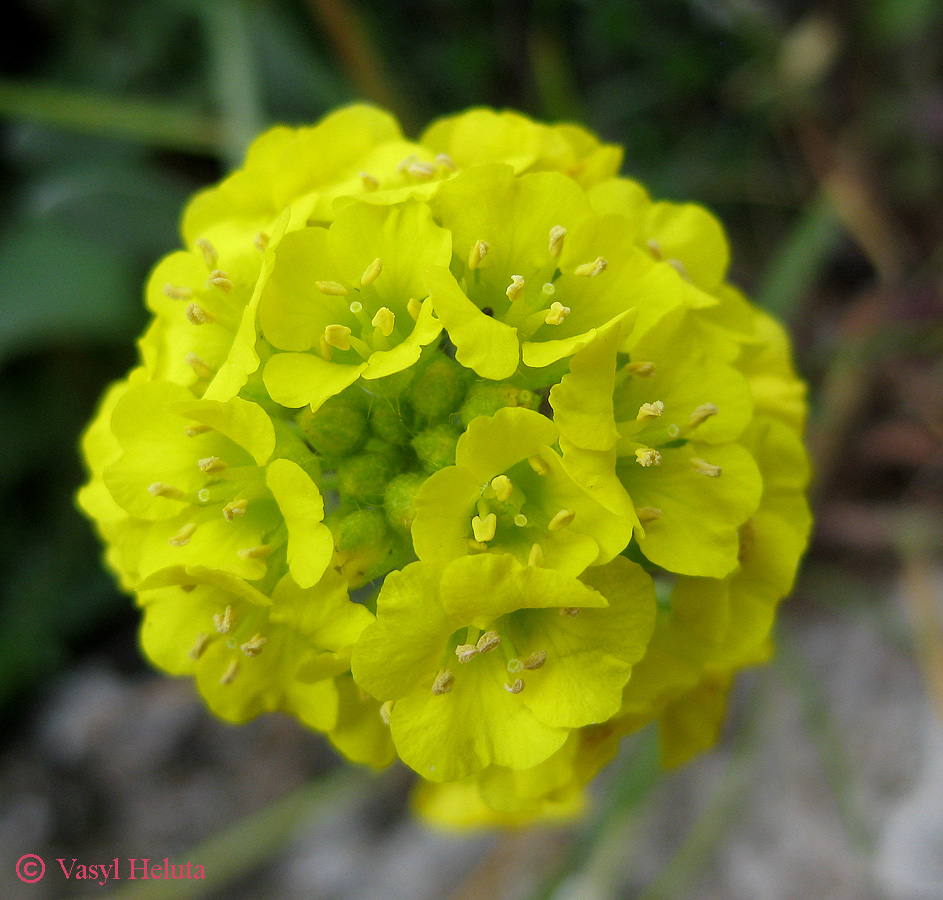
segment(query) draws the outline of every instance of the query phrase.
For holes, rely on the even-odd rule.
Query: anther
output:
[[[468,268],[472,270],[476,269],[487,253],[490,248],[488,242],[481,240],[477,240],[470,252],[468,259]]]
[[[232,660],[220,679],[220,684],[225,685],[232,683],[240,672],[240,666],[238,660]]]
[[[435,165],[431,163],[420,161],[415,161],[406,168],[406,173],[418,179],[426,180],[434,176],[436,169]]]
[[[661,401],[655,401],[652,403],[643,403],[640,407],[636,419],[639,421],[647,419],[660,417],[664,411],[664,403]]]
[[[527,564],[531,567],[540,567],[544,560],[544,554],[542,548],[538,543],[534,543],[529,552]]]
[[[551,306],[544,319],[545,324],[554,325],[560,325],[571,312],[570,308],[562,305],[559,301],[554,301]]]
[[[359,176],[366,191],[376,191],[379,187],[379,182],[375,177],[364,171],[360,171]]]
[[[197,636],[194,643],[189,652],[189,654],[194,660],[198,660],[203,654],[209,642],[209,635],[204,632],[200,632]]]
[[[241,645],[240,649],[249,657],[255,657],[260,653],[267,642],[267,638],[257,632],[253,637]]]
[[[608,264],[605,258],[599,256],[593,262],[582,264],[575,269],[574,274],[578,276],[589,277],[595,277],[605,270]]]
[[[270,238],[268,234],[260,231],[255,237],[253,243],[262,253],[266,250],[269,244]]]
[[[525,285],[524,278],[519,275],[511,275],[511,283],[506,290],[506,294],[511,302],[514,302],[525,289]]]
[[[721,475],[722,471],[721,467],[712,464],[700,458],[692,457],[690,463],[698,473],[710,477],[717,477]]]
[[[490,630],[480,636],[476,644],[477,650],[483,654],[491,651],[501,644],[501,637],[496,631]]]
[[[163,293],[172,299],[179,300],[187,300],[193,298],[193,290],[185,286],[176,286],[168,283],[163,288]]]
[[[513,484],[506,474],[501,474],[492,479],[490,486],[495,492],[497,499],[501,502],[506,502],[511,496],[513,492]]]
[[[372,325],[379,328],[383,336],[388,337],[392,334],[395,326],[395,315],[388,307],[381,307],[374,316],[371,322]]]
[[[198,468],[205,473],[210,474],[216,473],[224,470],[228,467],[226,463],[217,457],[209,457],[198,460]]]
[[[418,319],[422,306],[421,302],[415,298],[410,298],[407,302],[407,312],[414,321]]]
[[[168,539],[168,542],[171,546],[178,547],[186,546],[190,541],[197,528],[197,524],[191,522],[182,526],[177,533]]]
[[[504,687],[505,690],[512,694],[519,694],[524,688],[524,683],[521,678],[517,678],[512,684],[505,683]]]
[[[689,427],[692,428],[696,427],[709,418],[717,414],[719,410],[715,404],[709,402],[700,405],[692,412],[689,418]]]
[[[542,650],[538,650],[533,653],[523,661],[523,668],[527,670],[535,670],[540,668],[545,664],[547,657],[546,651]]]
[[[227,605],[222,614],[214,614],[213,621],[217,632],[221,634],[226,634],[231,630],[235,617],[235,612],[232,606]]]
[[[386,701],[380,706],[379,713],[381,719],[385,725],[389,725],[391,713],[393,706],[393,701]]]
[[[635,508],[636,514],[642,524],[644,524],[661,518],[663,514],[662,509],[655,507],[648,506],[644,507],[639,507]]]
[[[219,288],[226,293],[231,293],[234,287],[234,283],[225,271],[216,269],[211,272],[206,285],[208,288],[214,286]]]
[[[209,378],[214,375],[214,371],[206,361],[193,352],[188,352],[185,358],[186,364],[190,366],[199,377],[205,378]]]
[[[323,337],[326,343],[332,347],[341,350],[349,350],[351,330],[348,326],[336,324],[326,326]]]
[[[195,325],[201,325],[210,324],[215,321],[215,316],[195,303],[191,302],[186,308],[185,314],[189,322]]]
[[[542,476],[549,474],[550,470],[549,464],[539,456],[535,456],[528,457],[528,463],[533,470],[533,471]]]
[[[479,654],[480,652],[474,644],[461,644],[456,647],[455,652],[459,662],[464,663],[468,662]]]
[[[361,277],[360,282],[361,286],[366,286],[372,284],[380,274],[382,270],[383,264],[381,258],[375,258],[365,270]]]
[[[331,296],[346,296],[348,292],[347,288],[338,282],[327,280],[315,281],[315,287],[323,294]]]
[[[214,269],[218,260],[218,253],[213,245],[204,237],[196,241],[196,246],[202,251],[205,263],[208,269]]]
[[[630,375],[636,375],[642,377],[651,377],[655,371],[655,367],[654,363],[647,361],[629,362],[625,367],[625,371]]]
[[[654,239],[649,239],[647,242],[647,246],[653,257],[657,260],[662,260],[662,252],[661,247],[658,241]]]
[[[568,230],[562,226],[557,225],[551,228],[549,234],[549,252],[552,258],[558,258],[562,250],[563,242]]]
[[[490,513],[483,518],[477,515],[472,518],[472,528],[474,535],[476,541],[485,542],[492,540],[495,535],[497,523],[497,518],[495,513]]]
[[[685,280],[689,282],[692,281],[685,267],[682,262],[676,259],[668,259],[666,262],[679,273],[680,276]]]
[[[440,153],[436,155],[435,160],[443,167],[449,170],[453,171],[456,169],[456,165],[449,155],[445,153]]]
[[[561,530],[569,525],[574,521],[576,513],[571,510],[561,509],[552,517],[547,526],[549,532],[553,532]]]
[[[657,466],[661,464],[661,456],[659,452],[650,448],[640,448],[635,451],[638,464],[645,467]]]
[[[454,677],[452,673],[449,669],[444,669],[439,672],[434,681],[431,692],[435,695],[441,695],[450,692],[454,681]]]
[[[148,492],[155,497],[163,497],[169,499],[182,499],[184,495],[183,491],[171,485],[165,484],[161,482],[155,482],[148,487]]]
[[[201,424],[185,426],[183,430],[186,437],[195,437],[207,433],[213,429],[209,425]]]
[[[516,527],[525,527],[528,523],[527,516],[521,513],[517,513],[513,518],[513,522]]]
[[[247,548],[243,548],[237,551],[239,556],[243,559],[262,559],[270,555],[273,551],[273,547],[265,544],[262,544]]]
[[[237,516],[243,516],[246,512],[248,500],[243,498],[226,504],[223,508],[222,512],[225,519],[230,522],[234,521]]]
[[[410,166],[418,160],[418,156],[415,154],[411,154],[402,160],[401,160],[397,168],[400,173],[406,172]]]

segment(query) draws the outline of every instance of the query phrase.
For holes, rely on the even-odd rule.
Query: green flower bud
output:
[[[367,436],[367,417],[363,410],[351,405],[342,398],[333,398],[326,402],[314,413],[308,407],[298,415],[297,420],[300,428],[311,446],[325,457],[348,457],[362,447]]]
[[[408,472],[400,475],[393,479],[387,487],[384,498],[384,507],[388,521],[396,528],[409,531],[415,514],[413,503],[415,495],[427,478],[422,474],[417,472]]]
[[[398,445],[408,444],[412,434],[405,419],[412,419],[409,408],[405,403],[399,404],[400,410],[395,404],[377,400],[370,412],[369,418],[370,426],[374,435],[391,444]]]
[[[541,401],[540,395],[526,389],[521,389],[507,382],[477,381],[469,390],[460,411],[461,423],[466,427],[474,419],[482,415],[491,416],[503,407],[522,407],[537,410]]]
[[[344,517],[333,527],[335,546],[333,565],[347,578],[351,589],[355,589],[383,575],[398,564],[400,553],[399,542],[392,533],[383,514],[377,510],[357,510]]]
[[[394,464],[386,454],[374,452],[368,452],[346,458],[339,463],[337,469],[338,487],[342,495],[364,503],[377,504],[382,503],[386,485],[396,472]]]
[[[426,429],[416,435],[411,444],[416,453],[423,468],[430,473],[455,463],[455,449],[460,434],[453,426],[447,423],[442,423]]]
[[[408,398],[418,417],[427,421],[443,417],[455,411],[459,406],[468,384],[468,371],[447,356],[440,354],[432,359],[421,374],[412,383],[407,393]]]

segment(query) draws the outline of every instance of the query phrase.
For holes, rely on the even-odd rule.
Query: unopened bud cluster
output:
[[[82,442],[91,477],[78,499],[101,533],[109,566],[143,609],[142,648],[167,673],[192,676],[211,710],[233,723],[279,709],[322,732],[353,761],[380,768],[399,758],[420,775],[416,806],[431,819],[458,825],[513,823],[578,814],[586,783],[613,754],[621,737],[655,721],[666,764],[680,763],[715,741],[733,673],[767,658],[775,606],[789,590],[809,530],[803,445],[804,394],[782,329],[725,281],[729,250],[721,227],[702,207],[651,201],[639,184],[618,175],[622,152],[574,126],[545,126],[512,113],[478,109],[436,122],[415,142],[382,110],[354,105],[307,129],[275,128],[256,139],[242,169],[192,199],[183,217],[183,248],[158,263],[146,289],[152,320],[140,342],[140,364],[108,391]]]

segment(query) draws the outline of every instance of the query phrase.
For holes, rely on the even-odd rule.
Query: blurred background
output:
[[[13,866],[23,852],[87,861],[166,856],[207,866],[207,881],[75,887],[74,896],[264,898],[558,898],[656,900],[939,900],[943,895],[943,174],[943,5],[935,0],[663,0],[659,3],[559,0],[507,3],[469,0],[8,0],[0,33],[0,729],[0,897],[39,900],[64,896],[66,882],[54,872],[35,885],[20,884]],[[658,773],[648,735],[635,740],[598,782],[587,820],[569,827],[454,836],[428,831],[411,819],[405,800],[410,778],[401,768],[376,776],[341,767],[323,741],[274,716],[235,730],[210,718],[189,685],[151,673],[136,650],[136,614],[99,565],[99,546],[72,501],[83,476],[75,445],[103,387],[134,363],[134,340],[145,324],[141,290],[150,266],[178,244],[177,219],[186,197],[239,163],[250,137],[273,122],[305,123],[354,98],[375,101],[395,111],[413,135],[435,116],[477,104],[515,107],[541,119],[578,121],[627,148],[625,168],[658,198],[702,201],[725,222],[735,254],[731,278],[793,330],[798,368],[810,382],[817,532],[793,597],[783,608],[774,666],[740,678],[722,746],[677,774]]]

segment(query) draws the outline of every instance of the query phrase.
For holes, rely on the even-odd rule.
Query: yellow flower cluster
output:
[[[91,475],[78,500],[100,531],[109,565],[143,610],[142,645],[149,658],[168,673],[193,676],[210,709],[233,723],[279,709],[322,731],[351,760],[378,767],[399,758],[421,775],[416,806],[431,819],[459,825],[513,823],[578,814],[587,782],[613,754],[620,737],[656,720],[665,763],[675,765],[714,743],[733,672],[766,659],[775,606],[789,590],[811,525],[804,493],[809,472],[801,439],[805,403],[783,330],[725,281],[729,252],[721,226],[702,207],[651,201],[640,185],[617,175],[622,153],[575,126],[545,126],[517,114],[479,109],[438,121],[413,143],[381,109],[353,105],[306,129],[273,128],[251,146],[244,167],[190,201],[182,225],[184,247],[158,263],[146,289],[152,321],[140,341],[140,364],[107,392],[82,444]]]

